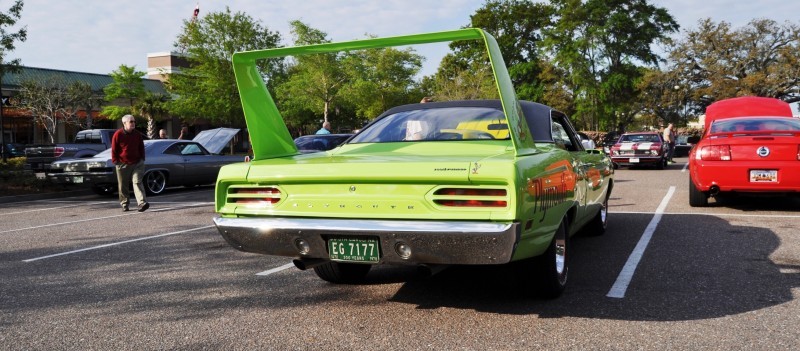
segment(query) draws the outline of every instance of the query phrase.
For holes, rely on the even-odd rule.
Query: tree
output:
[[[232,56],[234,52],[277,47],[281,39],[279,34],[269,30],[258,21],[241,12],[232,13],[227,6],[224,12],[212,12],[196,21],[184,21],[182,30],[177,39],[175,46],[184,50],[189,66],[169,75],[166,85],[169,92],[175,95],[175,99],[168,103],[167,107],[170,112],[185,119],[203,118],[213,122],[229,125],[242,125],[245,121],[232,67]],[[268,85],[275,84],[274,78],[282,73],[282,59],[259,61],[259,68]]]
[[[340,91],[347,83],[349,78],[342,64],[343,54],[339,53],[322,53],[318,54],[294,57],[287,70],[287,80],[276,88],[276,94],[282,109],[286,112],[284,118],[300,125],[312,122],[307,118],[322,114],[323,122],[328,122],[330,112],[336,109],[334,105]],[[290,22],[295,45],[304,45],[324,43],[330,42],[326,33],[310,27],[299,20]]]
[[[83,109],[86,114],[85,120],[80,126],[89,130],[93,127],[92,111],[96,108],[101,107],[104,102],[104,97],[91,89],[90,83],[79,81],[71,82],[67,87],[67,93],[69,97],[71,114],[76,115],[79,110]]]
[[[489,0],[470,17],[469,27],[482,28],[494,36],[497,41],[512,81],[518,94],[521,99],[540,101],[544,94],[545,88],[539,77],[542,72],[542,62],[540,52],[542,37],[542,29],[549,23],[552,10],[549,5],[521,0]],[[433,86],[448,89],[446,95],[434,90],[433,95],[441,99],[458,96],[469,97],[475,94],[487,94],[481,98],[491,98],[497,95],[495,84],[491,71],[484,72],[489,65],[484,45],[477,41],[458,41],[450,44],[453,53],[445,56],[434,78]],[[479,70],[476,75],[470,76],[470,71]],[[463,83],[464,87],[457,87]]]
[[[156,136],[156,128],[155,121],[161,119],[167,111],[167,104],[170,100],[170,96],[158,93],[146,92],[139,100],[134,107],[138,114],[145,118],[147,122],[147,135],[150,139],[154,139]]]
[[[155,138],[156,134],[156,130],[155,121],[161,117],[166,109],[166,104],[169,98],[162,94],[151,93],[145,89],[144,84],[141,77],[146,73],[140,71],[136,71],[134,67],[122,65],[118,69],[110,74],[114,82],[108,85],[104,89],[106,101],[123,100],[127,101],[127,105],[111,105],[104,107],[101,113],[114,120],[121,118],[127,114],[146,118],[146,133],[149,138]]]
[[[126,101],[125,105],[110,105],[106,106],[102,109],[101,114],[113,120],[121,119],[125,114],[135,114],[134,109],[135,104],[145,95],[146,91],[141,77],[146,73],[141,71],[136,71],[135,66],[128,66],[123,64],[116,70],[110,73],[113,82],[103,88],[105,95],[105,100],[109,102],[120,101]]]
[[[652,51],[651,46],[656,43],[666,43],[670,41],[669,34],[678,30],[678,25],[666,9],[649,4],[646,0],[552,0],[555,15],[552,24],[545,32],[545,42],[556,65],[567,73],[564,83],[571,90],[575,100],[576,119],[585,127],[598,127],[604,123],[607,129],[615,126],[618,113],[631,115],[632,108],[629,103],[637,99],[637,83],[641,76],[640,66],[656,66],[660,58]]]
[[[20,18],[20,15],[24,4],[22,0],[16,0],[6,13],[0,12],[0,82],[6,72],[14,72],[18,70],[20,63],[20,59],[7,60],[7,54],[15,49],[15,41],[24,42],[27,38],[27,31],[26,27],[21,28],[16,31],[8,31],[6,28],[14,26]],[[4,121],[2,111],[2,106],[5,102],[0,100],[0,144],[4,149],[6,142],[4,128]],[[2,161],[7,162],[7,153],[2,151]],[[2,96],[2,90],[0,85],[0,99]]]
[[[356,116],[364,120],[373,118],[389,108],[397,105],[409,103],[409,92],[417,86],[414,77],[422,67],[422,57],[409,48],[401,50],[393,48],[363,50],[346,55],[342,62],[345,72],[349,76],[348,83],[342,87],[342,93],[345,100],[354,106]]]
[[[54,76],[42,81],[36,81],[30,80],[22,82],[19,93],[21,102],[21,107],[25,109],[33,116],[34,122],[42,126],[47,133],[51,143],[55,143],[55,135],[59,121],[69,124],[78,124],[76,116],[69,107],[73,105],[73,98],[68,91],[68,85],[64,79],[58,76]]]
[[[545,88],[538,76],[542,73],[541,47],[543,38],[542,31],[550,22],[553,9],[549,4],[520,0],[492,0],[487,2],[470,17],[470,26],[484,29],[493,35],[497,41],[506,64],[509,69],[509,74],[520,98],[539,102],[543,96]],[[482,56],[486,54],[482,44],[476,41],[462,41],[451,44],[457,53],[466,49],[466,52],[480,51]]]
[[[676,78],[676,84],[691,90],[692,104],[702,109],[714,101],[737,96],[751,95],[777,98],[790,103],[800,101],[800,26],[788,23],[779,26],[775,21],[757,18],[741,29],[733,29],[725,22],[716,23],[708,19],[700,21],[697,29],[688,31],[672,50],[669,56],[670,62],[667,71]]]

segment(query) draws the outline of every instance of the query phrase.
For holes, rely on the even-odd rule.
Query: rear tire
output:
[[[518,273],[522,281],[523,289],[526,295],[536,297],[551,299],[559,297],[563,292],[567,283],[569,263],[568,254],[568,244],[569,240],[567,226],[565,218],[557,230],[547,250],[542,255],[519,262]]]
[[[704,207],[708,205],[708,197],[709,197],[708,193],[700,191],[694,184],[691,178],[689,180],[689,203],[691,207]]]
[[[596,215],[584,228],[584,233],[589,236],[600,236],[604,234],[606,230],[608,218],[607,219],[608,199],[609,195],[607,195],[601,205],[602,206]]]
[[[373,266],[367,264],[341,263],[339,262],[328,262],[313,268],[318,277],[326,281],[337,284],[350,284],[363,282],[365,277],[371,268]]]

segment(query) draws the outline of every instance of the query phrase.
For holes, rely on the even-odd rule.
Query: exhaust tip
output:
[[[327,262],[327,260],[321,259],[294,259],[292,262],[298,269],[303,270],[311,269],[315,267],[323,264]]]
[[[716,185],[712,185],[709,190],[709,193],[711,196],[715,196],[719,194],[720,190],[718,186]]]

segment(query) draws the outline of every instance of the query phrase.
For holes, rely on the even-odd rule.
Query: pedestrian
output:
[[[165,129],[160,129],[159,134],[159,138],[162,139],[168,139],[167,133]]]
[[[123,127],[115,132],[112,138],[111,149],[112,162],[115,165],[118,184],[119,201],[123,211],[129,211],[129,205],[130,199],[129,186],[132,181],[139,212],[143,212],[149,208],[149,204],[146,200],[143,179],[145,167],[144,165],[145,159],[144,137],[139,131],[135,129],[135,118],[131,115],[126,115],[122,117]]]
[[[178,139],[185,140],[189,140],[193,139],[191,138],[188,126],[185,126],[185,125],[181,127],[181,130]]]
[[[673,124],[669,123],[667,127],[664,130],[662,135],[665,143],[667,143],[668,146],[666,158],[669,163],[674,163],[673,157],[674,153],[676,136],[673,128]]]
[[[315,134],[331,134],[331,126],[330,122],[326,121],[322,124],[322,128],[318,130]]]

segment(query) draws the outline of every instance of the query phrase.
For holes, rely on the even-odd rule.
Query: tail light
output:
[[[65,150],[65,148],[63,147],[54,147],[54,157],[60,157],[64,154]]]
[[[709,146],[704,146],[697,155],[699,159],[711,161],[731,161],[731,153],[729,145],[711,145]]]
[[[435,198],[433,202],[439,205],[449,207],[492,207],[494,208],[507,206],[507,191],[503,189],[462,188],[443,188],[437,190],[434,194]]]
[[[800,160],[800,145],[798,145],[797,159]]]
[[[255,205],[258,206],[270,206],[280,201],[281,197],[281,193],[279,189],[274,187],[239,187],[233,186],[228,189],[227,202],[229,203]]]

